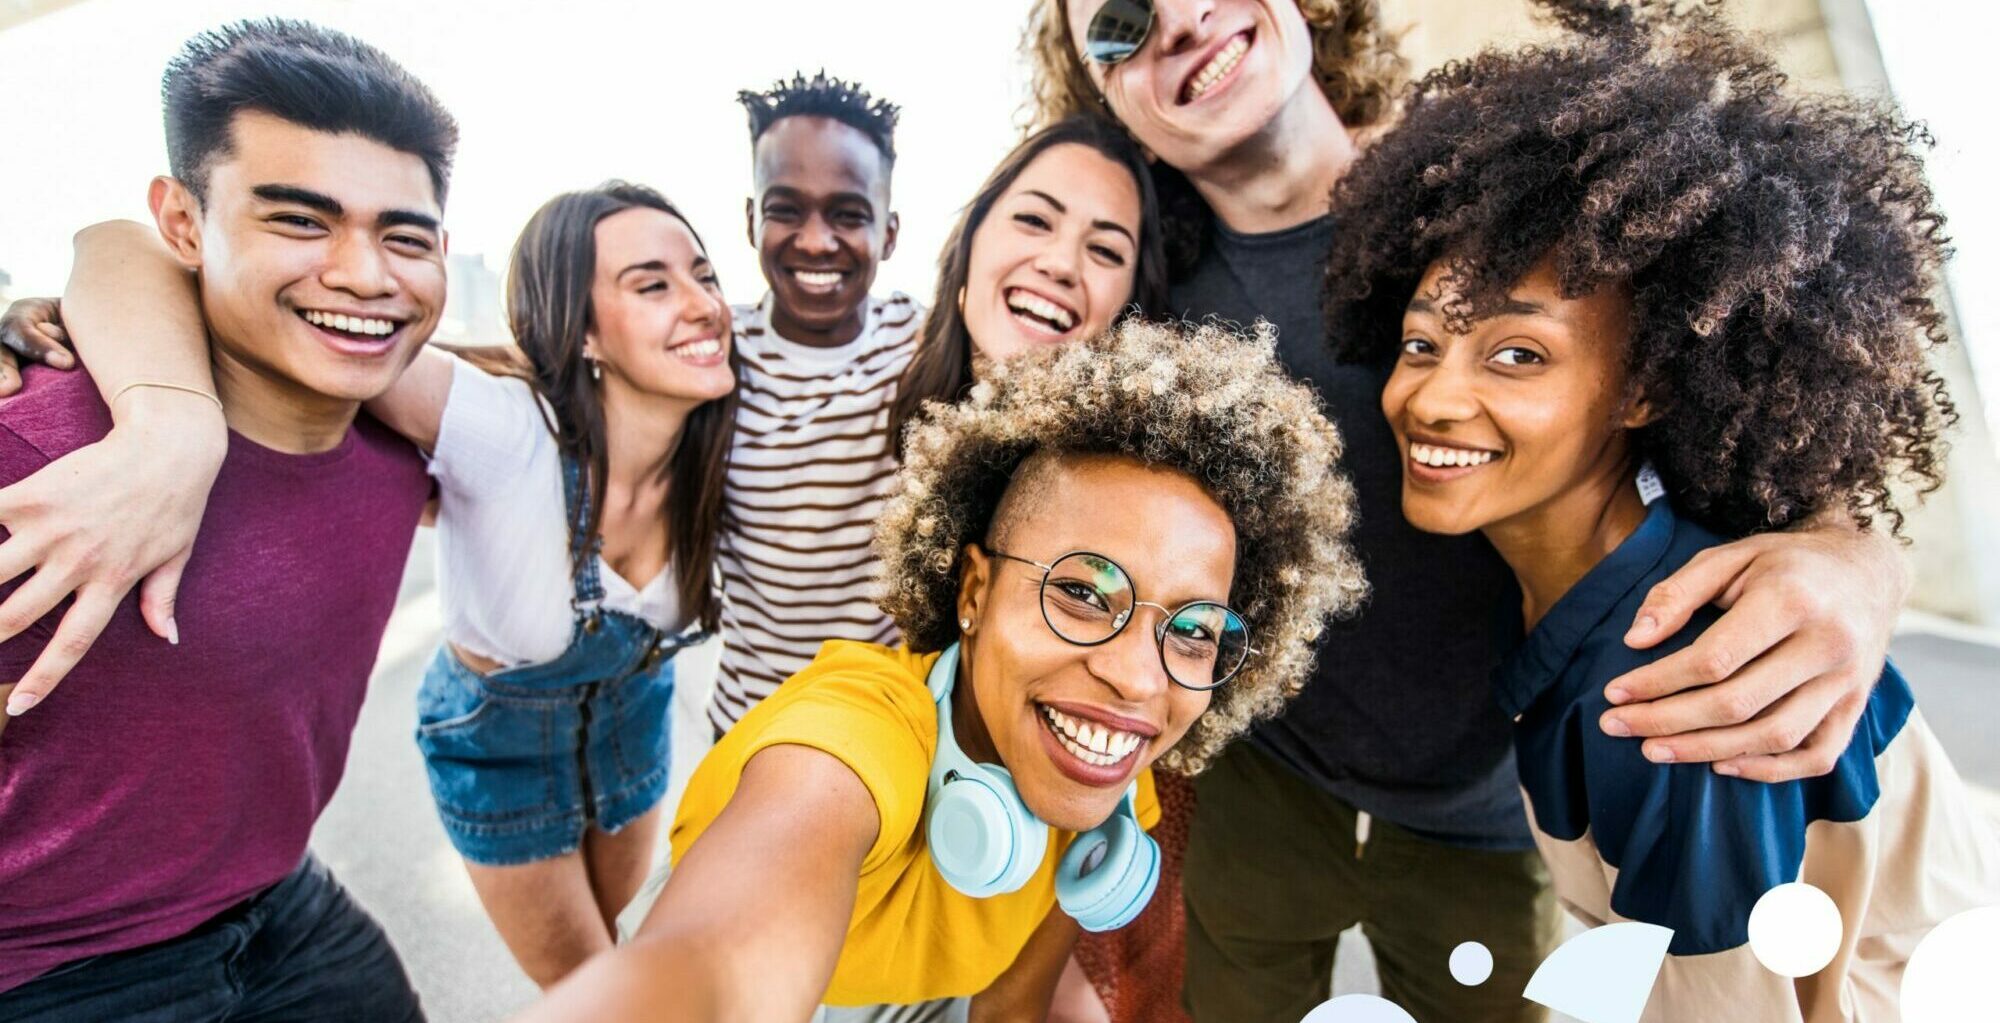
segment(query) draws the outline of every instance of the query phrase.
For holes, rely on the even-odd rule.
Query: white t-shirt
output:
[[[572,639],[574,592],[560,454],[539,399],[524,380],[491,375],[455,358],[452,381],[429,470],[441,489],[436,527],[440,591],[446,640],[466,650],[508,666],[545,663],[563,654]],[[600,556],[598,570],[605,596],[600,607],[632,614],[663,630],[678,631],[684,622],[670,565],[640,589],[621,577]]]
[[[873,528],[898,468],[886,422],[899,379],[915,350],[925,310],[908,296],[896,292],[884,301],[870,297],[863,329],[853,342],[833,349],[803,345],[778,336],[769,326],[770,295],[760,305],[735,307],[735,336],[743,364],[718,557],[726,601],[722,614],[723,652],[709,719],[723,730],[813,659],[823,641],[835,638],[893,645],[898,637],[895,625],[874,603],[878,564],[871,547]]]

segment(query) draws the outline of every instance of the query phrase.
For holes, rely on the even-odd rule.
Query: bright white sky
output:
[[[620,176],[659,187],[687,212],[710,246],[732,300],[753,302],[765,287],[742,229],[750,166],[747,126],[735,92],[823,67],[903,106],[893,198],[903,226],[897,253],[882,268],[876,290],[901,289],[928,303],[937,254],[960,206],[1013,142],[1024,83],[1015,54],[1027,0],[838,3],[821,0],[585,0],[428,3],[358,0],[242,3],[223,0],[89,0],[0,33],[0,118],[12,151],[0,160],[0,267],[13,275],[13,295],[56,293],[67,274],[71,233],[88,222],[117,217],[144,219],[146,182],[166,167],[158,96],[161,70],[187,36],[240,17],[276,15],[306,18],[356,35],[383,49],[430,85],[459,119],[463,133],[446,216],[453,254],[480,253],[502,275],[513,240],[537,206],[559,192]]]

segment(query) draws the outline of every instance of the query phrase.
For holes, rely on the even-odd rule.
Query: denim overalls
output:
[[[613,833],[656,806],[666,793],[675,653],[708,637],[695,626],[673,636],[630,614],[600,608],[604,595],[598,570],[602,536],[591,536],[573,573],[574,626],[569,647],[553,661],[505,669],[483,676],[469,669],[442,643],[419,691],[417,742],[424,756],[435,802],[451,842],[466,860],[487,865],[519,864],[576,851],[589,824]],[[589,492],[576,462],[562,458],[565,501],[573,538],[589,528]]]

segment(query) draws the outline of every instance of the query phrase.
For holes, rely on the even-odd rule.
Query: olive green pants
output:
[[[1547,1010],[1521,998],[1528,979],[1558,943],[1562,925],[1546,869],[1536,852],[1467,849],[1441,844],[1380,820],[1369,820],[1365,844],[1357,839],[1362,815],[1246,743],[1238,742],[1195,779],[1197,801],[1184,868],[1188,958],[1183,1000],[1197,1023],[1295,1023],[1328,997],[1338,935],[1359,923],[1374,952],[1382,997],[1399,1004],[1420,1023],[1541,1023]],[[1448,963],[1453,949],[1467,940],[1481,943],[1493,954],[1493,974],[1482,983],[1465,987],[1452,978]]]

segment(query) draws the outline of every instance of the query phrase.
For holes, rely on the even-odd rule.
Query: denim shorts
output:
[[[475,673],[442,646],[428,668],[419,693],[417,737],[438,811],[452,844],[466,860],[484,865],[512,865],[547,859],[578,850],[587,826],[614,833],[659,804],[665,794],[670,756],[670,706],[674,683],[673,659],[605,681],[550,687],[515,686]]]

